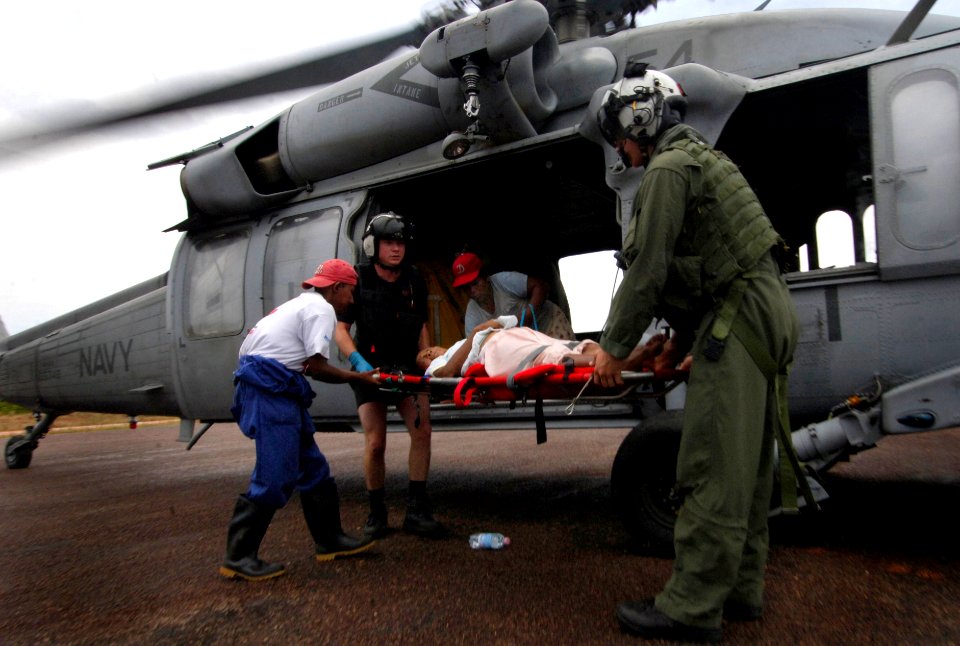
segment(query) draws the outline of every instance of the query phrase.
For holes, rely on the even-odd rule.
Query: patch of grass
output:
[[[128,425],[129,419],[127,415],[90,412],[74,412],[57,418],[54,422],[51,431],[66,430],[89,427],[122,426]],[[30,409],[5,402],[0,402],[0,435],[23,431],[28,426],[32,426],[36,421]],[[161,421],[173,423],[178,421],[176,417],[153,416],[138,416],[138,422],[152,422]]]
[[[2,401],[0,401],[0,415],[9,415],[28,414],[31,412],[27,408],[14,404]]]

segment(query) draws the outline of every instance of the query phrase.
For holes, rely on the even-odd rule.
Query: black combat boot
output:
[[[368,490],[369,501],[371,510],[363,530],[364,535],[370,538],[380,538],[385,536],[388,532],[388,515],[385,500],[385,490],[381,488],[374,490]]]
[[[268,563],[258,558],[258,550],[276,509],[261,506],[251,501],[244,495],[239,495],[234,513],[228,528],[227,547],[225,559],[219,570],[220,574],[231,579],[237,578],[250,581],[260,581],[284,575],[285,571],[283,564]]]
[[[649,639],[683,642],[708,643],[717,643],[721,641],[722,633],[721,628],[708,628],[689,625],[674,620],[655,607],[653,598],[642,601],[619,604],[617,611],[617,617],[622,628],[632,634]]]
[[[440,536],[445,528],[437,521],[432,516],[430,503],[426,493],[426,482],[411,481],[407,504],[407,508],[403,526],[404,531],[422,536]]]
[[[334,478],[329,478],[309,492],[301,492],[301,502],[305,519],[316,546],[316,561],[327,561],[357,554],[365,551],[374,545],[375,541],[368,537],[357,539],[344,533],[341,522],[338,490]]]
[[[738,601],[728,598],[723,607],[723,619],[733,622],[745,622],[756,621],[762,618],[763,613],[763,609],[762,605],[756,605],[746,602]]]

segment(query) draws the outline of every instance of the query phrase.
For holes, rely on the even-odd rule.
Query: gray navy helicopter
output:
[[[557,264],[565,257],[619,249],[626,226],[615,214],[628,213],[643,170],[624,169],[597,129],[596,115],[603,93],[635,62],[662,70],[681,83],[690,100],[686,120],[738,163],[795,256],[795,269],[786,276],[803,326],[789,392],[795,450],[810,478],[888,436],[960,426],[960,146],[960,19],[929,14],[933,1],[920,0],[911,12],[861,9],[754,11],[642,27],[633,22],[655,0],[515,0],[479,3],[472,14],[455,4],[432,24],[289,70],[144,110],[35,133],[14,144],[38,144],[75,132],[154,114],[292,87],[328,84],[264,123],[153,165],[180,164],[187,216],[170,228],[182,233],[168,273],[0,341],[0,399],[35,409],[38,422],[5,444],[6,467],[23,469],[58,416],[74,410],[180,417],[180,440],[193,444],[211,424],[231,421],[232,372],[246,328],[300,290],[300,282],[326,256],[363,262],[362,236],[369,218],[384,211],[399,213],[416,227],[410,250],[430,289],[431,334],[443,346],[462,337],[464,295],[451,287],[450,263],[465,244],[550,281],[553,301],[570,308]],[[566,401],[544,403],[535,414],[523,406],[434,404],[431,416],[436,430],[510,428],[536,423],[580,428],[633,426],[613,462],[612,489],[630,532],[654,543],[670,543],[675,507],[672,491],[682,408],[662,397],[600,399],[572,409]],[[817,223],[823,213],[848,214],[854,264],[820,268]],[[322,387],[311,411],[319,431],[355,430],[355,402],[347,386]],[[412,47],[384,60],[402,44]]]

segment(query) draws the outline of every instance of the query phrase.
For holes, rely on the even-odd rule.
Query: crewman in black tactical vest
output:
[[[620,371],[653,316],[666,319],[692,353],[676,479],[684,498],[674,531],[675,561],[671,578],[655,599],[620,604],[616,613],[623,628],[647,638],[708,642],[721,640],[721,620],[756,620],[762,615],[764,570],[768,551],[768,513],[773,480],[774,440],[789,424],[786,415],[786,377],[799,333],[796,313],[775,257],[782,243],[745,178],[726,156],[712,148],[700,133],[683,122],[687,102],[679,85],[668,76],[641,66],[606,92],[597,118],[600,130],[627,166],[645,169],[620,255],[627,269],[608,315],[595,364],[594,381],[605,386],[622,385]]]
[[[419,351],[432,345],[427,326],[428,314],[426,284],[408,259],[407,246],[412,239],[412,225],[395,213],[382,213],[371,219],[364,232],[362,245],[369,262],[357,266],[359,277],[354,306],[339,318],[336,334],[337,344],[355,369],[362,372],[373,366],[391,372],[417,373],[416,357]],[[395,405],[410,434],[409,469],[409,487],[403,530],[420,535],[431,536],[439,534],[443,528],[434,518],[426,490],[431,454],[431,428],[428,396],[399,392],[385,392],[373,387],[358,385],[354,390],[365,437],[364,469],[370,504],[370,513],[363,533],[372,538],[383,536],[389,528],[385,495],[385,454],[388,405]],[[350,337],[350,328],[355,324],[355,338]]]

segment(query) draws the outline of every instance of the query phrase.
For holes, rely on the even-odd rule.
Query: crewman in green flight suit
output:
[[[768,515],[773,479],[774,443],[780,425],[786,426],[786,377],[799,333],[796,313],[775,257],[783,244],[741,172],[724,154],[713,149],[699,132],[683,123],[687,102],[681,87],[668,76],[641,66],[606,92],[597,118],[601,132],[628,166],[645,168],[623,245],[624,279],[612,303],[595,363],[594,382],[606,386],[622,385],[621,368],[653,317],[665,318],[692,354],[676,478],[684,497],[674,531],[675,560],[672,575],[656,599],[623,603],[617,609],[618,620],[627,631],[649,638],[705,642],[720,642],[722,620],[756,620],[762,615],[764,570],[768,551]]]

